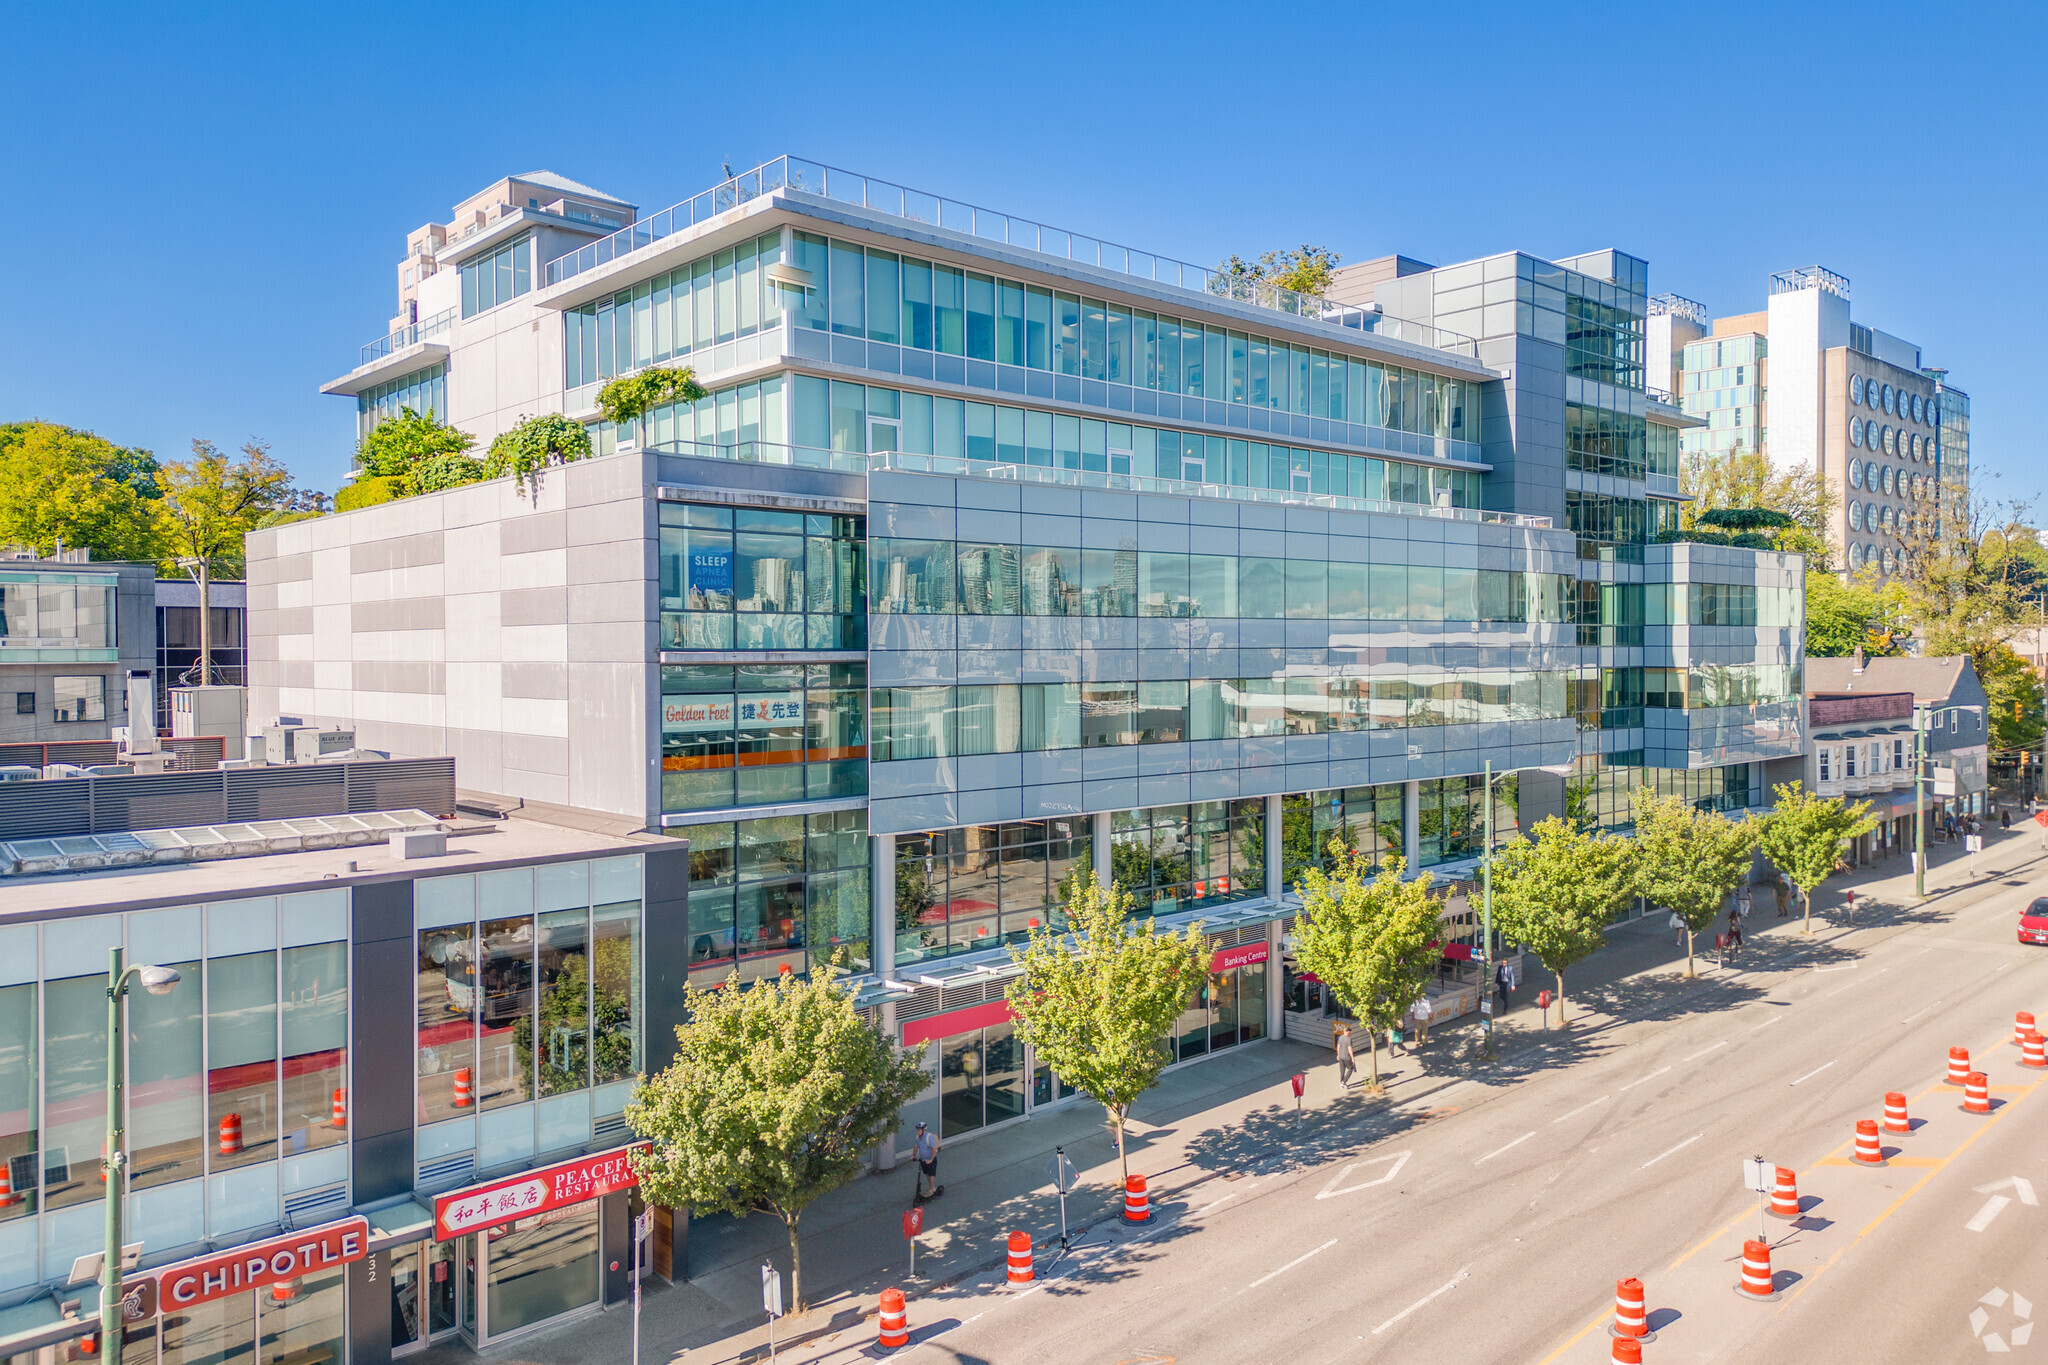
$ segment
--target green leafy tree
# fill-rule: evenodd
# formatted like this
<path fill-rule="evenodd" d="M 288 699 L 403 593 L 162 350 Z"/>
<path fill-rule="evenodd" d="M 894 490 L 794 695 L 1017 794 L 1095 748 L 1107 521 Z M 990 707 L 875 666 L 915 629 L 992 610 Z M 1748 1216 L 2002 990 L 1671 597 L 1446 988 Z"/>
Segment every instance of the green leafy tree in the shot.
<path fill-rule="evenodd" d="M 1320 296 L 1330 287 L 1342 258 L 1340 254 L 1326 247 L 1304 244 L 1297 250 L 1269 250 L 1251 262 L 1233 254 L 1220 263 L 1211 286 L 1213 292 L 1233 297 L 1256 297 L 1260 286 L 1288 290 L 1305 295 Z"/>
<path fill-rule="evenodd" d="M 253 439 L 243 445 L 237 457 L 231 457 L 206 440 L 194 439 L 191 459 L 166 465 L 159 472 L 164 550 L 163 573 L 186 572 L 199 587 L 199 633 L 198 682 L 212 682 L 211 584 L 218 578 L 238 579 L 244 570 L 244 537 L 272 513 L 291 501 L 295 493 L 288 470 L 271 456 L 269 445 Z"/>
<path fill-rule="evenodd" d="M 792 1303 L 803 1310 L 799 1222 L 809 1203 L 864 1174 L 869 1149 L 893 1132 L 900 1108 L 926 1087 L 921 1048 L 903 1052 L 862 1018 L 829 964 L 807 977 L 788 975 L 742 988 L 736 973 L 712 991 L 686 987 L 683 1001 L 689 1022 L 678 1027 L 676 1061 L 637 1086 L 625 1113 L 631 1129 L 653 1145 L 629 1158 L 649 1202 L 740 1216 L 768 1212 L 784 1222 L 790 1245 Z"/>
<path fill-rule="evenodd" d="M 1748 879 L 1758 832 L 1753 822 L 1732 820 L 1716 812 L 1700 810 L 1681 795 L 1658 795 L 1646 786 L 1639 790 L 1634 804 L 1635 892 L 1678 915 L 1687 927 L 1687 976 L 1695 976 L 1694 937 L 1712 924 L 1723 903 Z"/>
<path fill-rule="evenodd" d="M 1605 942 L 1605 929 L 1630 903 L 1635 892 L 1634 849 L 1624 838 L 1589 833 L 1573 820 L 1552 816 L 1536 823 L 1526 838 L 1509 844 L 1494 854 L 1494 925 L 1508 939 L 1533 952 L 1558 981 L 1560 1022 L 1565 1022 L 1566 971 L 1599 949 Z"/>
<path fill-rule="evenodd" d="M 1035 1047 L 1036 1057 L 1066 1084 L 1093 1097 L 1108 1113 L 1126 1180 L 1129 1174 L 1125 1132 L 1132 1104 L 1153 1085 L 1170 1058 L 1168 1032 L 1207 977 L 1210 959 L 1198 922 L 1179 935 L 1159 932 L 1150 918 L 1133 927 L 1130 896 L 1113 881 L 1107 889 L 1092 872 L 1067 903 L 1067 933 L 1045 926 L 1031 931 L 1029 942 L 1010 953 L 1022 970 L 1007 987 L 1006 997 L 1015 1016 L 1017 1037 Z"/>
<path fill-rule="evenodd" d="M 589 432 L 585 426 L 560 414 L 551 413 L 521 418 L 512 428 L 496 437 L 489 449 L 489 477 L 511 474 L 523 492 L 531 481 L 536 488 L 544 469 L 588 458 L 592 449 Z"/>
<path fill-rule="evenodd" d="M 405 479 L 398 476 L 361 475 L 342 487 L 333 497 L 333 510 L 339 513 L 383 503 L 405 496 Z"/>
<path fill-rule="evenodd" d="M 97 436 L 50 423 L 32 422 L 10 427 L 0 445 L 0 543 L 18 545 L 48 556 L 60 546 L 89 549 L 97 559 L 154 562 L 162 558 L 166 538 L 154 460 L 147 452 L 118 447 Z"/>
<path fill-rule="evenodd" d="M 398 415 L 379 422 L 357 445 L 357 465 L 368 476 L 407 479 L 415 466 L 438 456 L 465 454 L 476 444 L 473 436 L 439 420 L 431 410 L 424 414 L 404 406 Z"/>
<path fill-rule="evenodd" d="M 1832 573 L 1818 572 L 1809 565 L 1805 591 L 1808 657 L 1849 657 L 1860 646 L 1870 658 L 1905 655 L 1909 631 L 1881 592 L 1861 572 L 1848 584 Z"/>
<path fill-rule="evenodd" d="M 1737 537 L 1756 536 L 1756 546 L 1806 554 L 1810 573 L 1825 571 L 1833 560 L 1828 528 L 1835 500 L 1830 486 L 1808 464 L 1776 469 L 1765 452 L 1737 448 L 1720 454 L 1703 451 L 1688 453 L 1681 470 L 1681 487 L 1692 499 L 1681 507 L 1681 524 L 1685 531 Z M 1714 520 L 1744 511 L 1762 511 L 1780 514 L 1789 521 L 1740 525 Z"/>
<path fill-rule="evenodd" d="M 1775 786 L 1776 803 L 1771 813 L 1763 818 L 1759 841 L 1763 854 L 1799 889 L 1804 905 L 1804 932 L 1811 933 L 1812 894 L 1835 870 L 1849 840 L 1874 830 L 1880 821 L 1869 815 L 1870 801 L 1847 805 L 1842 797 L 1822 798 L 1803 788 L 1798 781 Z"/>
<path fill-rule="evenodd" d="M 1379 1035 L 1389 1033 L 1421 996 L 1440 959 L 1440 901 L 1430 892 L 1433 879 L 1427 872 L 1410 881 L 1403 881 L 1404 861 L 1392 856 L 1377 870 L 1365 855 L 1332 839 L 1329 849 L 1332 870 L 1310 866 L 1296 883 L 1302 906 L 1295 923 L 1295 957 L 1303 970 L 1313 973 L 1366 1028 L 1370 1053 L 1370 1087 L 1375 1094 L 1380 1090 L 1377 1056 Z"/>
<path fill-rule="evenodd" d="M 605 419 L 621 427 L 631 423 L 645 436 L 639 424 L 647 413 L 665 404 L 677 402 L 694 402 L 704 397 L 707 391 L 696 381 L 692 367 L 653 367 L 609 381 L 599 392 L 598 407 Z"/>
<path fill-rule="evenodd" d="M 1973 664 L 1987 696 L 1987 712 L 1992 749 L 2039 751 L 2043 741 L 2043 688 L 2041 678 L 2010 645 L 2000 643 L 1973 657 Z"/>

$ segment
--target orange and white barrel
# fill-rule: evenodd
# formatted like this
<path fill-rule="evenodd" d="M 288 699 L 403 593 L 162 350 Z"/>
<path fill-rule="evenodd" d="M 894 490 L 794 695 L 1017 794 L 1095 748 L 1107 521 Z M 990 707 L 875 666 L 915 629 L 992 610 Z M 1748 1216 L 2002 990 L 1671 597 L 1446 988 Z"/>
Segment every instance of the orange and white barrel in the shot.
<path fill-rule="evenodd" d="M 884 1290 L 880 1296 L 878 1317 L 880 1349 L 887 1351 L 908 1345 L 907 1309 L 904 1297 L 900 1289 L 890 1288 Z"/>
<path fill-rule="evenodd" d="M 1798 1218 L 1801 1212 L 1800 1198 L 1797 1189 L 1796 1174 L 1792 1169 L 1779 1166 L 1775 1168 L 1775 1182 L 1769 1211 L 1772 1215 L 1783 1218 Z"/>
<path fill-rule="evenodd" d="M 237 1154 L 243 1149 L 243 1124 L 239 1112 L 230 1112 L 221 1119 L 218 1128 L 218 1154 L 225 1156 Z"/>
<path fill-rule="evenodd" d="M 342 1088 L 335 1088 L 332 1093 L 331 1102 L 331 1125 L 337 1129 L 345 1129 L 347 1125 L 347 1113 L 346 1090 Z"/>
<path fill-rule="evenodd" d="M 1613 1341 L 1610 1357 L 1610 1365 L 1642 1365 L 1643 1356 L 1641 1340 L 1633 1337 L 1617 1337 Z"/>
<path fill-rule="evenodd" d="M 1142 1222 L 1149 1219 L 1149 1198 L 1146 1177 L 1140 1173 L 1127 1177 L 1124 1207 L 1124 1219 L 1129 1222 Z"/>
<path fill-rule="evenodd" d="M 1958 1086 L 1964 1085 L 1970 1072 L 1970 1056 L 1967 1049 L 1959 1047 L 1950 1047 L 1948 1057 L 1948 1071 L 1946 1079 L 1947 1084 Z"/>
<path fill-rule="evenodd" d="M 470 1068 L 458 1068 L 453 1075 L 453 1108 L 464 1108 L 473 1106 L 473 1095 L 472 1074 Z"/>
<path fill-rule="evenodd" d="M 1612 1337 L 1636 1340 L 1648 1337 L 1645 1290 L 1641 1281 L 1633 1277 L 1617 1280 L 1615 1318 L 1609 1330 Z"/>
<path fill-rule="evenodd" d="M 1887 1092 L 1884 1098 L 1885 1105 L 1883 1127 L 1885 1132 L 1897 1135 L 1911 1135 L 1912 1127 L 1905 1096 L 1899 1092 Z"/>
<path fill-rule="evenodd" d="M 1980 1072 L 1971 1072 L 1966 1079 L 1965 1098 L 1962 1108 L 1964 1112 L 1975 1114 L 1989 1114 L 1993 1111 L 1989 1096 L 1987 1076 Z"/>
<path fill-rule="evenodd" d="M 1878 1166 L 1887 1164 L 1881 1150 L 1878 1125 L 1875 1120 L 1865 1119 L 1856 1121 L 1854 1161 L 1858 1164 Z"/>
<path fill-rule="evenodd" d="M 1769 1243 L 1758 1240 L 1745 1240 L 1742 1261 L 1742 1277 L 1738 1288 L 1742 1294 L 1759 1300 L 1770 1300 L 1779 1297 L 1774 1290 Z"/>
<path fill-rule="evenodd" d="M 1028 1283 L 1035 1279 L 1032 1240 L 1027 1232 L 1016 1230 L 1009 1233 L 1007 1250 L 1008 1264 L 1007 1278 L 1009 1283 Z"/>
<path fill-rule="evenodd" d="M 2048 1067 L 2048 1042 L 2039 1031 L 2030 1029 L 2022 1045 L 2022 1065 L 2033 1068 L 2041 1068 Z"/>
<path fill-rule="evenodd" d="M 2013 1041 L 2016 1047 L 2023 1046 L 2026 1034 L 2035 1029 L 2036 1025 L 2035 1017 L 2031 1012 L 2020 1011 L 2015 1014 Z"/>

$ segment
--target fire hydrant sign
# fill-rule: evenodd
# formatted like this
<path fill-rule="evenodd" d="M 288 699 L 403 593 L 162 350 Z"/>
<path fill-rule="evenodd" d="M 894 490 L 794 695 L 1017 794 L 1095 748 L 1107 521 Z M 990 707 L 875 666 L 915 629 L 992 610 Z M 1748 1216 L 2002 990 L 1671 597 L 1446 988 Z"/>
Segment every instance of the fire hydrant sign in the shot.
<path fill-rule="evenodd" d="M 615 1149 L 442 1195 L 435 1200 L 436 1239 L 445 1240 L 583 1202 L 636 1186 L 638 1181 L 627 1159 L 627 1152 L 651 1150 L 651 1145 L 643 1143 Z"/>

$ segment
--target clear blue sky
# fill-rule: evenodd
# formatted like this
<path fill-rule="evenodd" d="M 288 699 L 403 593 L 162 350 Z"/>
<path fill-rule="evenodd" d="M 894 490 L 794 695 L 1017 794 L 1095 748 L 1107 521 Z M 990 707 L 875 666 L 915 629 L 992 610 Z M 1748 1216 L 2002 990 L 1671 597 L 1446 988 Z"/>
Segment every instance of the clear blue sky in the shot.
<path fill-rule="evenodd" d="M 353 404 L 316 392 L 386 326 L 404 234 L 504 174 L 548 168 L 656 210 L 713 184 L 722 158 L 744 168 L 786 151 L 1190 261 L 1316 241 L 1357 259 L 1398 251 L 1438 263 L 1519 247 L 1549 257 L 1612 245 L 1649 259 L 1652 291 L 1684 293 L 1721 315 L 1761 307 L 1771 271 L 1818 262 L 1850 277 L 1857 320 L 1914 340 L 1974 398 L 1974 461 L 1994 497 L 2048 491 L 2039 427 L 2024 416 L 2043 371 L 2043 6 L 1496 4 L 930 7 L 609 4 L 38 6 L 13 12 L 0 117 L 11 204 L 0 220 L 9 306 L 0 325 L 0 419 L 37 415 L 178 458 L 196 435 L 227 445 L 258 435 L 309 485 L 335 487 L 353 438 Z"/>

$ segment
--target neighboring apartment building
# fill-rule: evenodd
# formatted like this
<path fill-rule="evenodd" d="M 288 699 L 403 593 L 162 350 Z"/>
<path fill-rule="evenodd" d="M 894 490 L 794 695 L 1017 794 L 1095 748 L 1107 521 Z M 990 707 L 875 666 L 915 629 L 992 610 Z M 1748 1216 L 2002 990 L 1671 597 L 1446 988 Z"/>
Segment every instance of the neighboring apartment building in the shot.
<path fill-rule="evenodd" d="M 385 416 L 373 393 L 433 388 L 446 415 L 485 442 L 523 413 L 559 410 L 593 426 L 597 453 L 522 492 L 503 480 L 279 527 L 249 537 L 250 718 L 346 722 L 366 748 L 454 756 L 469 790 L 690 837 L 692 977 L 757 977 L 842 956 L 905 1041 L 937 1040 L 935 1090 L 913 1109 L 958 1135 L 1064 1098 L 1013 1037 L 1000 1001 L 1007 946 L 1057 917 L 1071 876 L 1103 867 L 1169 923 L 1203 918 L 1220 965 L 1174 1038 L 1184 1058 L 1283 1030 L 1303 995 L 1277 969 L 1286 889 L 1332 835 L 1446 876 L 1470 874 L 1484 821 L 1483 771 L 1519 774 L 1496 809 L 1502 831 L 1555 812 L 1616 826 L 1641 782 L 1742 811 L 1801 763 L 1802 564 L 1797 557 L 1654 541 L 1676 522 L 1678 437 L 1693 421 L 1645 387 L 1646 265 L 1611 250 L 1551 263 L 1517 252 L 1439 269 L 1396 256 L 1344 270 L 1326 300 L 1224 282 L 1202 269 L 796 160 L 779 160 L 584 247 L 551 219 L 457 243 L 436 255 L 442 274 L 490 270 L 509 292 L 465 294 L 442 334 L 376 356 L 325 390 L 355 396 L 365 425 Z M 615 431 L 594 410 L 605 381 L 652 364 L 689 364 L 711 395 Z"/>
<path fill-rule="evenodd" d="M 1772 275 L 1766 310 L 1713 320 L 1710 332 L 1696 334 L 1704 311 L 1688 312 L 1688 325 L 1671 329 L 1667 346 L 1683 410 L 1707 424 L 1683 435 L 1682 450 L 1720 455 L 1739 449 L 1764 452 L 1777 468 L 1804 465 L 1818 470 L 1834 495 L 1830 540 L 1842 549 L 1846 569 L 1890 574 L 1911 542 L 1908 524 L 1920 508 L 1937 517 L 1957 515 L 1969 497 L 1969 396 L 1948 383 L 1946 370 L 1925 366 L 1920 346 L 1851 320 L 1849 280 L 1818 265 Z"/>
<path fill-rule="evenodd" d="M 97 1325 L 95 1289 L 72 1283 L 73 1262 L 105 1245 L 108 949 L 123 948 L 127 965 L 169 965 L 182 978 L 166 996 L 131 990 L 125 1012 L 124 1241 L 142 1252 L 128 1279 L 157 1281 L 159 1313 L 129 1322 L 122 1357 L 139 1365 L 237 1359 L 377 1365 L 449 1337 L 483 1348 L 628 1298 L 630 1172 L 623 1172 L 624 1107 L 637 1073 L 667 1064 L 684 970 L 688 850 L 668 840 L 615 838 L 523 820 L 460 826 L 415 809 L 0 844 L 0 1179 L 0 1358 L 74 1360 Z M 480 1195 L 564 1167 L 597 1180 L 550 1179 L 548 1200 L 479 1214 Z M 638 1260 L 668 1271 L 671 1226 L 665 1217 Z M 108 780 L 179 785 L 178 776 Z"/>
<path fill-rule="evenodd" d="M 45 746 L 110 738 L 114 727 L 128 725 L 126 679 L 129 671 L 152 671 L 156 662 L 153 565 L 92 562 L 88 551 L 66 551 L 51 559 L 20 551 L 0 560 L 0 697 L 13 703 L 0 706 L 0 744 Z M 68 761 L 62 751 L 22 749 L 10 750 L 3 761 L 14 764 Z"/>

